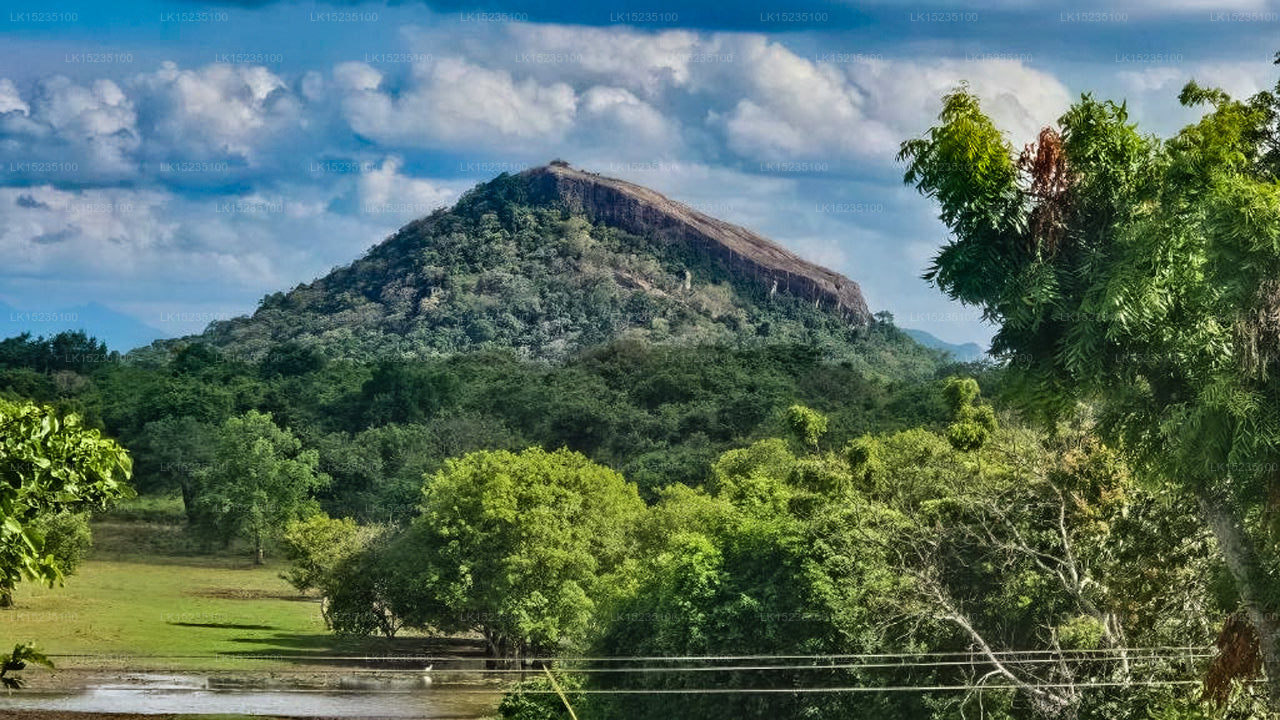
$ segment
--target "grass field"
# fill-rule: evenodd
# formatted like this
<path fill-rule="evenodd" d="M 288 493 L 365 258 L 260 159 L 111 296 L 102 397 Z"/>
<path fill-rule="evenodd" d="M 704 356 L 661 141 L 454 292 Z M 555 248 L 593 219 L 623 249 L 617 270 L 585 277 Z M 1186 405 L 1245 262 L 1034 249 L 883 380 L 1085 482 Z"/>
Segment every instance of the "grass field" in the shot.
<path fill-rule="evenodd" d="M 287 652 L 331 644 L 315 602 L 301 597 L 277 575 L 278 568 L 210 558 L 163 558 L 163 562 L 90 560 L 60 588 L 46 588 L 31 584 L 21 585 L 15 595 L 16 607 L 0 613 L 0 636 L 17 640 L 34 640 L 49 655 L 99 655 L 97 659 L 54 657 L 59 667 L 117 667 L 169 669 L 226 667 L 225 656 Z M 161 661 L 154 656 L 183 656 Z M 133 656 L 144 656 L 139 663 L 128 659 Z"/>
<path fill-rule="evenodd" d="M 20 584 L 15 594 L 15 608 L 0 611 L 0 645 L 32 640 L 62 669 L 126 670 L 132 672 L 207 670 L 251 671 L 333 667 L 318 658 L 328 655 L 420 654 L 465 649 L 466 643 L 415 636 L 343 640 L 335 637 L 324 628 L 317 599 L 302 596 L 278 575 L 286 566 L 278 559 L 256 567 L 246 554 L 195 555 L 178 527 L 163 522 L 112 518 L 94 524 L 94 548 L 89 559 L 61 587 L 49 588 L 30 583 Z M 251 658 L 264 655 L 275 657 L 269 660 Z"/>

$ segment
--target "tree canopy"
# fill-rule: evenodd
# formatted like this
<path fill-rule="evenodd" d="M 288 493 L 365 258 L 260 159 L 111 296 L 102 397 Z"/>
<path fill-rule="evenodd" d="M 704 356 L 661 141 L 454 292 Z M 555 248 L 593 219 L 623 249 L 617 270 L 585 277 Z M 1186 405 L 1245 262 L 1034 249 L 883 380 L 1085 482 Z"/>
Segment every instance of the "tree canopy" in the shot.
<path fill-rule="evenodd" d="M 23 579 L 54 583 L 60 579 L 63 570 L 47 542 L 52 525 L 40 522 L 63 513 L 105 508 L 109 503 L 133 493 L 127 482 L 132 472 L 132 462 L 126 451 L 97 430 L 84 428 L 78 415 L 61 417 L 51 408 L 30 403 L 14 403 L 0 399 L 0 518 L 0 589 L 6 600 L 16 583 Z"/>
<path fill-rule="evenodd" d="M 313 494 L 327 483 L 328 478 L 318 471 L 318 453 L 314 450 L 303 450 L 301 443 L 291 432 L 276 425 L 271 414 L 252 411 L 226 420 L 219 430 L 211 462 L 200 466 L 195 473 L 194 507 L 197 523 L 209 533 L 225 542 L 238 535 L 253 541 L 257 563 L 263 560 L 265 539 L 279 533 L 288 522 L 318 511 Z"/>
<path fill-rule="evenodd" d="M 483 634 L 492 656 L 518 657 L 530 652 L 554 652 L 567 640 L 583 638 L 590 624 L 593 610 L 620 589 L 634 553 L 634 527 L 644 507 L 635 487 L 614 471 L 594 463 L 579 453 L 531 448 L 518 454 L 505 451 L 479 451 L 451 461 L 424 484 L 422 513 L 385 557 L 395 573 L 403 576 L 392 600 L 407 623 L 446 631 L 477 630 Z"/>
<path fill-rule="evenodd" d="M 1167 140 L 1139 134 L 1124 105 L 1084 96 L 1021 152 L 1015 152 L 966 87 L 945 96 L 938 124 L 921 137 L 903 142 L 900 156 L 908 165 L 904 180 L 935 200 L 952 235 L 926 276 L 951 297 L 978 307 L 997 327 L 992 351 L 1005 359 L 1027 406 L 1059 418 L 1080 399 L 1100 403 L 1103 435 L 1126 453 L 1141 477 L 1175 482 L 1196 496 L 1203 519 L 1214 532 L 1242 606 L 1255 627 L 1275 706 L 1280 707 L 1280 562 L 1274 539 L 1280 517 L 1266 509 L 1280 490 L 1280 475 L 1272 470 L 1280 459 L 1280 390 L 1276 370 L 1280 352 L 1280 186 L 1277 182 L 1277 115 L 1280 87 L 1242 101 L 1192 83 L 1179 96 L 1184 105 L 1208 105 L 1205 116 Z"/>

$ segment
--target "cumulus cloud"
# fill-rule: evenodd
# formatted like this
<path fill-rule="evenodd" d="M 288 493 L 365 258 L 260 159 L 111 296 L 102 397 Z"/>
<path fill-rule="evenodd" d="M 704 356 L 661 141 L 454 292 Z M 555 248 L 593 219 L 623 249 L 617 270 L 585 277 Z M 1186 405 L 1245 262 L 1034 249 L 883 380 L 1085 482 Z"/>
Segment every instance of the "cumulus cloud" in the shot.
<path fill-rule="evenodd" d="M 575 139 L 588 146 L 609 148 L 618 158 L 653 157 L 668 157 L 675 154 L 681 147 L 681 133 L 679 121 L 666 115 L 625 88 L 604 86 L 592 86 L 581 95 L 578 119 L 582 134 L 575 134 Z"/>
<path fill-rule="evenodd" d="M 0 79 L 0 154 L 12 164 L 19 178 L 43 177 L 81 181 L 98 177 L 122 178 L 132 175 L 137 167 L 133 155 L 140 142 L 135 109 L 131 101 L 114 81 L 102 77 L 84 86 L 64 76 L 57 75 L 42 80 L 36 84 L 29 103 L 21 99 L 12 81 Z"/>
<path fill-rule="evenodd" d="M 134 83 L 147 96 L 147 109 L 152 116 L 151 138 L 168 156 L 192 160 L 233 157 L 251 163 L 257 161 L 256 150 L 278 134 L 300 128 L 302 105 L 283 80 L 265 67 L 213 64 L 197 69 L 180 69 L 175 63 L 166 61 L 156 72 L 136 76 Z"/>
<path fill-rule="evenodd" d="M 120 189 L 93 189 L 81 191 L 67 191 L 45 185 L 29 188 L 0 188 L 0 252 L 12 260 L 12 268 L 24 274 L 58 273 L 65 276 L 110 275 L 129 277 L 135 273 L 140 258 L 171 240 L 175 224 L 160 218 L 165 199 L 161 193 Z"/>
<path fill-rule="evenodd" d="M 24 115 L 28 115 L 30 111 L 29 105 L 23 101 L 14 83 L 9 78 L 0 78 L 0 114 L 12 112 L 16 112 Z"/>
<path fill-rule="evenodd" d="M 394 92 L 393 83 L 368 65 L 341 66 L 335 72 L 335 83 L 349 92 L 348 117 L 356 131 L 382 141 L 418 137 L 421 142 L 476 142 L 487 134 L 553 147 L 572 130 L 574 145 L 594 147 L 601 128 L 612 123 L 615 137 L 635 133 L 635 143 L 615 144 L 620 153 L 645 145 L 649 156 L 671 157 L 694 146 L 708 155 L 724 148 L 748 162 L 821 158 L 849 164 L 869 161 L 889 165 L 901 139 L 925 129 L 937 114 L 939 96 L 967 79 L 993 116 L 1017 138 L 1034 136 L 1038 128 L 1055 120 L 1070 101 L 1065 87 L 1054 76 L 1011 59 L 911 60 L 861 58 L 852 63 L 815 61 L 764 35 L 515 24 L 483 30 L 478 37 L 454 39 L 438 30 L 415 29 L 405 34 L 415 49 L 445 50 L 446 60 L 417 64 L 412 80 Z M 520 115 L 524 134 L 516 133 L 506 119 Z M 447 53 L 484 57 L 484 67 Z M 509 52 L 478 52 L 496 46 L 511 48 Z M 407 127 L 406 115 L 418 122 Z"/>
<path fill-rule="evenodd" d="M 510 55 L 515 61 L 528 66 L 528 72 L 573 83 L 598 83 L 605 79 L 609 84 L 629 89 L 651 99 L 669 87 L 685 87 L 694 79 L 696 58 L 707 52 L 707 46 L 716 42 L 713 38 L 683 29 L 651 33 L 625 29 L 612 29 L 540 24 L 536 25 L 518 24 L 507 29 L 514 52 Z"/>
<path fill-rule="evenodd" d="M 423 75 L 395 96 L 380 89 L 381 74 L 363 63 L 348 63 L 337 68 L 335 81 L 348 92 L 343 106 L 353 131 L 382 143 L 427 147 L 464 142 L 482 146 L 493 146 L 517 141 L 559 139 L 573 123 L 578 100 L 572 87 L 562 82 L 543 84 L 531 78 L 516 79 L 506 70 L 485 68 L 456 56 L 433 61 Z"/>
<path fill-rule="evenodd" d="M 930 62 L 861 58 L 841 66 L 800 57 L 782 45 L 762 38 L 747 38 L 741 46 L 747 93 L 727 115 L 711 119 L 723 127 L 730 147 L 742 155 L 775 159 L 839 157 L 872 159 L 889 163 L 902 140 L 927 128 L 937 114 L 940 96 L 966 80 L 983 102 L 986 112 L 1017 141 L 1032 138 L 1041 126 L 1052 123 L 1069 104 L 1070 94 L 1053 76 L 1013 60 L 997 59 L 968 62 L 943 58 Z"/>
<path fill-rule="evenodd" d="M 430 181 L 401 175 L 402 160 L 397 157 L 388 157 L 376 168 L 360 174 L 357 183 L 357 193 L 361 210 L 367 213 L 387 214 L 405 220 L 425 215 L 438 208 L 448 204 L 458 196 L 458 189 Z"/>

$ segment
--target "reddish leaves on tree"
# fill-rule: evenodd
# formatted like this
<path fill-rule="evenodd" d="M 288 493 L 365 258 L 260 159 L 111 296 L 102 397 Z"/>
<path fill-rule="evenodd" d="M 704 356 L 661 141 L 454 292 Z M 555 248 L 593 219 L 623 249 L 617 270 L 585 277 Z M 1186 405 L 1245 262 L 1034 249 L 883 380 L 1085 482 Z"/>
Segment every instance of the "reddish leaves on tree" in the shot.
<path fill-rule="evenodd" d="M 1230 696 L 1233 684 L 1237 680 L 1249 680 L 1258 676 L 1261 670 L 1262 662 L 1258 635 L 1253 625 L 1242 611 L 1238 611 L 1227 618 L 1215 644 L 1218 651 L 1207 672 L 1202 692 L 1202 700 L 1209 701 L 1220 707 L 1225 706 Z"/>
<path fill-rule="evenodd" d="M 1065 227 L 1065 218 L 1069 203 L 1069 192 L 1074 181 L 1074 176 L 1069 166 L 1061 136 L 1055 129 L 1046 127 L 1040 131 L 1036 142 L 1026 145 L 1018 159 L 1019 170 L 1029 179 L 1029 186 L 1026 191 L 1035 201 L 1031 213 L 1030 221 L 1032 252 L 1038 246 L 1051 255 L 1057 252 L 1062 243 Z"/>

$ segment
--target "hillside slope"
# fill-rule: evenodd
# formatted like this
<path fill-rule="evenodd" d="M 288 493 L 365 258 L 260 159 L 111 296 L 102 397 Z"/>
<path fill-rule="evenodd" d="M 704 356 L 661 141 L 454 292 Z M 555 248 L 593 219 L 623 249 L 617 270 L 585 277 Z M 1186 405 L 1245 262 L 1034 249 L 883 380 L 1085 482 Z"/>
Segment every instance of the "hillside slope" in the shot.
<path fill-rule="evenodd" d="M 318 348 L 331 358 L 365 359 L 385 357 L 420 358 L 491 349 L 512 349 L 522 357 L 560 362 L 590 347 L 625 338 L 657 344 L 715 344 L 735 345 L 797 343 L 815 346 L 834 359 L 864 355 L 857 345 L 874 321 L 856 282 L 809 262 L 760 235 L 703 214 L 639 185 L 579 171 L 557 162 L 516 175 L 505 175 L 471 189 L 455 205 L 409 224 L 351 264 L 288 292 L 267 296 L 252 316 L 214 323 L 197 339 L 247 359 L 259 359 L 278 343 L 289 341 Z M 936 356 L 921 349 L 903 362 L 932 364 Z"/>

